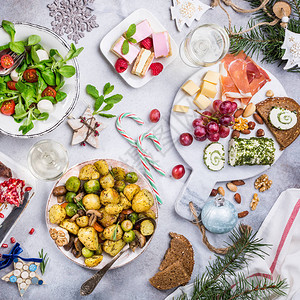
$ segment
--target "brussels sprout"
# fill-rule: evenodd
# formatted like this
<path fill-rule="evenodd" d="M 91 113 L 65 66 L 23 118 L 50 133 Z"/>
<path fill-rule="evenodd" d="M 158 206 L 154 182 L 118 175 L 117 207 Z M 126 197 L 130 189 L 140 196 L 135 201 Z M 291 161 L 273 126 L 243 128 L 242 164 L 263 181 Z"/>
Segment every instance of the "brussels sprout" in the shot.
<path fill-rule="evenodd" d="M 133 225 L 131 221 L 129 220 L 124 220 L 121 224 L 121 228 L 126 232 L 131 230 L 133 227 Z"/>
<path fill-rule="evenodd" d="M 124 169 L 120 167 L 115 167 L 111 169 L 111 173 L 115 180 L 120 181 L 120 180 L 124 180 L 125 178 L 125 176 L 126 174 Z"/>
<path fill-rule="evenodd" d="M 134 225 L 138 219 L 138 214 L 134 212 L 132 212 L 132 213 L 128 215 L 128 218 L 132 223 Z"/>
<path fill-rule="evenodd" d="M 134 172 L 130 172 L 126 174 L 125 181 L 129 183 L 136 183 L 138 181 L 138 177 L 136 173 Z"/>
<path fill-rule="evenodd" d="M 82 255 L 87 258 L 92 257 L 94 255 L 94 251 L 89 250 L 88 248 L 84 247 L 82 250 Z"/>
<path fill-rule="evenodd" d="M 69 217 L 73 217 L 77 212 L 78 208 L 76 204 L 74 203 L 68 203 L 66 206 L 65 211 L 66 209 L 66 213 Z"/>
<path fill-rule="evenodd" d="M 84 188 L 86 192 L 86 193 L 90 194 L 94 194 L 98 192 L 100 189 L 100 184 L 98 180 L 97 180 L 94 179 L 90 180 L 84 183 Z"/>
<path fill-rule="evenodd" d="M 79 178 L 75 176 L 71 176 L 67 181 L 66 184 L 66 188 L 68 191 L 75 192 L 75 193 L 79 190 L 80 186 L 80 180 Z"/>
<path fill-rule="evenodd" d="M 128 243 L 132 242 L 135 238 L 135 234 L 133 230 L 132 230 L 125 232 L 123 236 L 123 241 L 127 243 Z"/>
<path fill-rule="evenodd" d="M 74 198 L 76 195 L 76 193 L 72 192 L 67 192 L 66 196 L 65 197 L 66 202 L 73 203 L 74 203 Z"/>
<path fill-rule="evenodd" d="M 115 184 L 114 188 L 120 193 L 121 191 L 122 193 L 126 185 L 124 181 L 120 180 L 118 181 L 116 181 Z"/>

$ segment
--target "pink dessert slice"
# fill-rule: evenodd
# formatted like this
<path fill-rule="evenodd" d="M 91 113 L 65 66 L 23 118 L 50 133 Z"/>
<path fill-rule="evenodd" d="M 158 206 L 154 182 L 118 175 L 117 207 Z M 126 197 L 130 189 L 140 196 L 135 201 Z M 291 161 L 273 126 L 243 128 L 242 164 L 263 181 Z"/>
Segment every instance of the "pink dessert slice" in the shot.
<path fill-rule="evenodd" d="M 148 21 L 146 20 L 143 21 L 136 25 L 136 33 L 132 36 L 137 42 L 138 43 L 143 40 L 147 37 L 151 35 L 153 31 Z"/>
<path fill-rule="evenodd" d="M 154 52 L 155 54 L 155 58 L 164 57 L 165 57 L 169 56 L 170 52 L 169 36 L 167 32 L 162 32 L 158 33 L 153 33 L 152 35 Z"/>
<path fill-rule="evenodd" d="M 140 51 L 138 48 L 133 45 L 134 44 L 129 43 L 129 51 L 128 53 L 124 55 L 122 52 L 122 46 L 125 39 L 122 35 L 116 42 L 111 49 L 113 53 L 122 58 L 124 58 L 130 65 L 135 60 Z"/>

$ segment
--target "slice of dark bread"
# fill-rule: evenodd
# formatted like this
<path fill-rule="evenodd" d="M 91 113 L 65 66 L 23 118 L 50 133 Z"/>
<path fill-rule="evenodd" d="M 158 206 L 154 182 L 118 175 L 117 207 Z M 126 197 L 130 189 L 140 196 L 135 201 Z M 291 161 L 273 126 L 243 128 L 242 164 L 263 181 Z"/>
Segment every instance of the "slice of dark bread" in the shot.
<path fill-rule="evenodd" d="M 290 98 L 286 97 L 276 97 L 272 98 L 267 98 L 266 100 L 262 101 L 256 105 L 256 110 L 262 118 L 276 139 L 280 146 L 280 150 L 284 150 L 287 147 L 299 136 L 300 132 L 300 105 L 294 100 Z M 274 106 L 283 108 L 288 110 L 297 112 L 297 124 L 293 128 L 286 130 L 281 130 L 276 128 L 270 123 L 269 118 L 269 114 L 271 110 Z"/>
<path fill-rule="evenodd" d="M 11 169 L 6 166 L 0 161 L 0 177 L 5 177 L 10 178 L 12 177 L 12 173 Z"/>
<path fill-rule="evenodd" d="M 167 251 L 161 264 L 159 268 L 161 271 L 165 269 L 172 264 L 177 261 L 180 261 L 185 269 L 188 275 L 192 275 L 194 264 L 194 252 L 192 246 L 188 240 L 182 235 L 174 233 L 171 232 L 170 235 L 172 238 L 170 243 L 170 247 Z"/>
<path fill-rule="evenodd" d="M 180 285 L 184 285 L 188 283 L 190 279 L 190 275 L 186 273 L 185 269 L 179 261 L 177 261 L 169 266 L 165 269 L 164 270 L 157 273 L 149 280 L 152 286 L 160 290 L 165 290 L 174 288 L 179 286 Z"/>

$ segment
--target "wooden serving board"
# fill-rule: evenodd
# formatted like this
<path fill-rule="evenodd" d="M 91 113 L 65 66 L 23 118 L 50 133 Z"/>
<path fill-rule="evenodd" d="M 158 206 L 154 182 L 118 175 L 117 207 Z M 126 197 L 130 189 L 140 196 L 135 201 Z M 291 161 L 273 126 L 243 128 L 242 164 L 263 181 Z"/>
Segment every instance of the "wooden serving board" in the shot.
<path fill-rule="evenodd" d="M 190 146 L 182 146 L 179 142 L 179 137 L 181 133 L 188 132 L 193 134 L 192 121 L 199 116 L 193 109 L 199 109 L 194 105 L 192 97 L 179 89 L 174 100 L 173 105 L 185 105 L 190 107 L 189 113 L 179 113 L 171 111 L 170 124 L 172 139 L 177 150 L 188 165 L 192 168 L 192 172 L 183 189 L 179 195 L 175 204 L 175 209 L 178 214 L 184 218 L 192 221 L 193 218 L 188 205 L 191 200 L 193 202 L 199 214 L 202 206 L 203 206 L 216 182 L 227 181 L 250 178 L 261 173 L 271 166 L 241 166 L 233 167 L 228 164 L 228 143 L 231 137 L 231 132 L 227 138 L 218 140 L 225 147 L 225 165 L 223 169 L 217 172 L 211 171 L 207 168 L 203 161 L 203 152 L 206 146 L 212 142 L 208 140 L 201 142 L 194 140 Z M 287 96 L 284 88 L 276 77 L 266 70 L 271 80 L 250 100 L 255 104 L 265 99 L 266 90 L 272 90 L 276 96 L 281 97 Z M 265 124 L 262 125 L 256 124 L 256 128 L 248 135 L 240 135 L 244 138 L 249 138 L 255 135 L 258 128 L 263 128 L 265 132 L 265 137 L 273 138 L 276 150 L 275 155 L 275 162 L 283 152 L 279 150 L 279 145 L 272 135 Z M 219 72 L 219 64 L 201 69 L 185 81 L 191 80 L 200 85 L 204 76 L 208 70 Z M 220 84 L 217 85 L 218 93 L 214 99 L 220 99 Z M 250 116 L 247 120 L 252 121 L 254 117 Z"/>

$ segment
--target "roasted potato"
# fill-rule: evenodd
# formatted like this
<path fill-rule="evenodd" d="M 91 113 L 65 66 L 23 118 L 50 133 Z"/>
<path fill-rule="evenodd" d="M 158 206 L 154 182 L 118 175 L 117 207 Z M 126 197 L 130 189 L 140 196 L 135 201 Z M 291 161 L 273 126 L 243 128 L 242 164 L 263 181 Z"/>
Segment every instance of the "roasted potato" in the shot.
<path fill-rule="evenodd" d="M 141 222 L 140 229 L 141 234 L 145 236 L 149 236 L 153 234 L 154 232 L 154 227 L 153 223 L 149 220 L 145 220 Z"/>
<path fill-rule="evenodd" d="M 156 215 L 154 211 L 151 209 L 148 210 L 143 213 L 146 217 L 148 217 L 154 219 L 156 219 Z"/>
<path fill-rule="evenodd" d="M 126 196 L 129 201 L 131 201 L 134 197 L 140 190 L 140 187 L 138 185 L 134 184 L 130 184 L 125 187 L 123 192 L 125 196 Z"/>
<path fill-rule="evenodd" d="M 85 216 L 80 217 L 76 218 L 76 224 L 80 227 L 84 227 L 88 226 L 89 221 L 89 217 Z"/>
<path fill-rule="evenodd" d="M 58 186 L 54 188 L 53 191 L 53 195 L 56 196 L 62 196 L 66 194 L 67 192 L 67 190 L 65 186 Z"/>
<path fill-rule="evenodd" d="M 118 204 L 120 198 L 118 193 L 115 189 L 111 188 L 106 188 L 108 189 L 103 190 L 100 195 L 100 200 L 102 205 L 113 204 Z"/>
<path fill-rule="evenodd" d="M 123 168 L 119 167 L 115 167 L 111 169 L 111 173 L 114 179 L 118 181 L 120 180 L 124 180 L 126 175 L 125 170 Z"/>
<path fill-rule="evenodd" d="M 154 199 L 153 196 L 148 190 L 144 189 L 135 195 L 132 201 L 132 209 L 136 212 L 143 212 L 147 211 L 152 207 L 154 203 Z"/>
<path fill-rule="evenodd" d="M 108 240 L 105 241 L 103 245 L 103 251 L 112 256 L 114 256 L 118 254 L 123 248 L 126 244 L 121 238 L 120 240 L 116 241 L 116 242 Z"/>
<path fill-rule="evenodd" d="M 123 209 L 129 209 L 131 207 L 131 203 L 126 197 L 123 193 L 120 193 L 120 200 L 119 204 L 122 205 Z"/>
<path fill-rule="evenodd" d="M 101 232 L 101 234 L 100 232 L 98 236 L 99 240 L 99 243 L 101 243 L 105 241 L 106 240 L 103 235 L 103 232 Z"/>
<path fill-rule="evenodd" d="M 79 179 L 82 180 L 88 180 L 95 179 L 99 179 L 100 175 L 100 173 L 99 173 L 94 165 L 89 164 L 81 168 L 79 175 Z"/>
<path fill-rule="evenodd" d="M 104 229 L 103 233 L 103 237 L 108 240 L 116 241 L 121 239 L 123 234 L 123 231 L 120 225 L 118 225 L 114 224 Z M 115 234 L 115 238 L 114 240 L 114 236 Z M 116 234 L 115 232 L 116 230 Z"/>
<path fill-rule="evenodd" d="M 83 228 L 80 228 L 78 232 L 78 237 L 81 242 L 84 246 L 90 250 L 97 250 L 99 246 L 98 237 L 97 231 L 92 227 L 87 227 Z"/>
<path fill-rule="evenodd" d="M 101 205 L 99 196 L 95 194 L 88 194 L 83 198 L 82 202 L 86 209 L 89 210 L 96 210 L 100 209 Z"/>
<path fill-rule="evenodd" d="M 102 208 L 98 211 L 100 212 L 104 215 L 103 216 L 101 220 L 100 221 L 100 222 L 103 227 L 107 227 L 113 224 L 117 221 L 118 215 L 114 215 L 108 214 L 105 210 L 105 208 Z"/>
<path fill-rule="evenodd" d="M 103 259 L 103 255 L 93 255 L 92 257 L 88 258 L 85 259 L 85 262 L 86 266 L 90 267 L 94 267 L 98 265 Z"/>
<path fill-rule="evenodd" d="M 66 211 L 61 205 L 57 204 L 56 204 L 52 206 L 49 211 L 49 219 L 52 224 L 58 224 L 64 220 L 66 216 Z"/>
<path fill-rule="evenodd" d="M 59 226 L 65 229 L 71 233 L 75 235 L 77 235 L 79 230 L 79 226 L 74 222 L 72 222 L 67 219 L 66 219 L 62 221 Z"/>
<path fill-rule="evenodd" d="M 109 168 L 107 162 L 104 160 L 100 160 L 96 162 L 95 161 L 94 165 L 99 173 L 100 173 L 101 176 L 107 175 L 109 172 Z"/>
<path fill-rule="evenodd" d="M 106 208 L 104 208 L 107 213 L 113 215 L 121 213 L 121 212 L 123 209 L 123 208 L 122 204 L 109 204 L 104 207 Z"/>
<path fill-rule="evenodd" d="M 114 179 L 113 177 L 110 173 L 106 175 L 102 177 L 101 176 L 100 183 L 101 187 L 104 189 L 110 188 L 114 187 Z"/>

